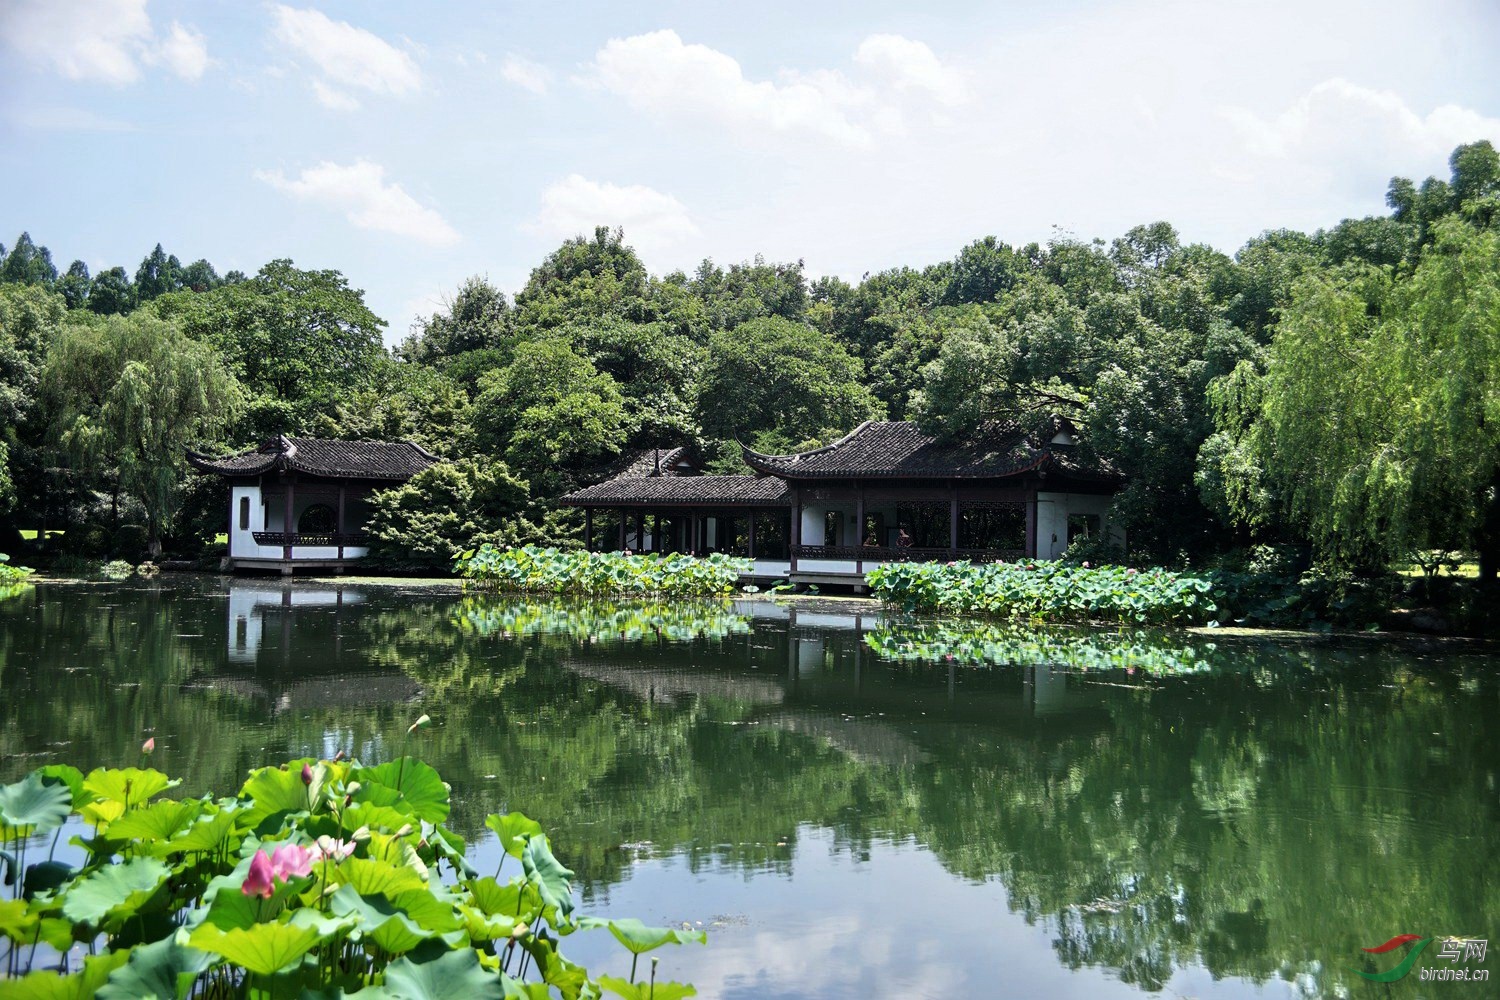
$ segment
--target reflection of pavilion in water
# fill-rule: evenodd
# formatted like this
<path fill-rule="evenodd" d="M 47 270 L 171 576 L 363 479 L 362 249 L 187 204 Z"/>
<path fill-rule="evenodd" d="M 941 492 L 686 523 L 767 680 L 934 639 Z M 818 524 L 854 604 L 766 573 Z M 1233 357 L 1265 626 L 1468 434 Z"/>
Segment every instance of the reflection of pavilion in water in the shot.
<path fill-rule="evenodd" d="M 231 671 L 192 682 L 271 704 L 275 713 L 330 707 L 373 705 L 409 701 L 420 695 L 420 685 L 400 671 L 370 671 L 356 649 L 347 655 L 344 648 L 345 625 L 367 600 L 364 591 L 348 587 L 295 587 L 237 579 L 229 585 L 227 608 L 227 660 Z"/>
<path fill-rule="evenodd" d="M 647 702 L 663 704 L 694 698 L 736 701 L 750 709 L 749 722 L 804 735 L 863 761 L 901 767 L 931 759 L 917 738 L 925 726 L 961 723 L 1000 726 L 1016 733 L 1044 728 L 1061 732 L 1097 728 L 1109 718 L 1096 695 L 1070 683 L 1067 668 L 1045 665 L 1020 665 L 1009 671 L 978 669 L 949 662 L 931 670 L 896 665 L 865 646 L 865 634 L 886 624 L 881 612 L 862 606 L 840 607 L 835 601 L 810 606 L 747 600 L 733 602 L 733 611 L 752 621 L 743 670 L 705 669 L 657 657 L 643 661 L 638 648 L 598 645 L 562 660 L 568 670 Z"/>

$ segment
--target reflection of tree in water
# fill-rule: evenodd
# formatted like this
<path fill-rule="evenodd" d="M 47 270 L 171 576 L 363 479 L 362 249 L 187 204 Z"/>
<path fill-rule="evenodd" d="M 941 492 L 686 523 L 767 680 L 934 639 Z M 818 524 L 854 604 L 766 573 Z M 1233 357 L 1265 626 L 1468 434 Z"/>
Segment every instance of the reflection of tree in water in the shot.
<path fill-rule="evenodd" d="M 40 589 L 0 606 L 0 781 L 48 761 L 130 764 L 147 725 L 160 736 L 155 763 L 185 777 L 184 792 L 235 788 L 249 767 L 337 744 L 370 757 L 390 756 L 412 715 L 428 710 L 439 724 L 421 735 L 420 751 L 454 784 L 453 827 L 475 838 L 487 812 L 521 808 L 549 827 L 588 895 L 608 890 L 641 855 L 682 856 L 691 870 L 793 870 L 800 824 L 833 830 L 839 850 L 862 857 L 877 843 L 916 840 L 958 878 L 1002 881 L 1015 911 L 1048 927 L 1060 962 L 1101 967 L 1152 990 L 1188 962 L 1254 981 L 1303 976 L 1312 993 L 1345 984 L 1357 950 L 1405 928 L 1470 933 L 1500 912 L 1499 735 L 1493 705 L 1500 688 L 1481 658 L 1431 660 L 1375 648 L 1221 642 L 1206 657 L 1198 639 L 1168 639 L 1152 654 L 1210 661 L 1191 675 L 1106 664 L 1056 675 L 1044 699 L 1041 670 L 880 661 L 856 634 L 786 624 L 679 623 L 682 641 L 662 641 L 644 609 L 592 606 L 572 619 L 565 604 L 374 593 L 354 607 L 273 609 L 253 665 L 228 664 L 223 599 L 212 584 Z M 341 682 L 353 693 L 395 676 L 418 688 L 416 700 L 277 705 L 309 685 Z"/>

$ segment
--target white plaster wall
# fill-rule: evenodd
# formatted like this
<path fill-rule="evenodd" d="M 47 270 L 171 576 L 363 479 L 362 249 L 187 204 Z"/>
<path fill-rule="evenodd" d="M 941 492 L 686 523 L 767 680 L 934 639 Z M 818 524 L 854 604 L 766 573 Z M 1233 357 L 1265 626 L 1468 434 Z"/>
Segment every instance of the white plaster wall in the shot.
<path fill-rule="evenodd" d="M 1070 514 L 1095 514 L 1100 516 L 1102 532 L 1115 544 L 1124 545 L 1124 534 L 1112 522 L 1110 516 L 1112 497 L 1090 494 L 1050 493 L 1038 492 L 1037 497 L 1037 516 L 1036 523 L 1037 559 L 1058 559 L 1067 548 L 1067 519 Z"/>
<path fill-rule="evenodd" d="M 254 541 L 252 532 L 269 530 L 264 525 L 265 511 L 259 486 L 235 486 L 231 488 L 230 505 L 229 553 L 233 557 L 251 557 L 256 555 L 259 547 Z M 240 529 L 239 510 L 242 497 L 249 499 L 249 518 L 248 525 L 244 530 Z"/>

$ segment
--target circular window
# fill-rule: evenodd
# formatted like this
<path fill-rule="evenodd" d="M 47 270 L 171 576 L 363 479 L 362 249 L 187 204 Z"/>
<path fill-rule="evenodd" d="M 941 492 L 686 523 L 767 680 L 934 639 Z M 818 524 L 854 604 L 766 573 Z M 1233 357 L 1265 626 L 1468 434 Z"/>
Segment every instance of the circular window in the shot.
<path fill-rule="evenodd" d="M 298 521 L 297 530 L 299 534 L 332 534 L 336 529 L 336 513 L 332 507 L 326 504 L 313 504 L 303 511 Z"/>

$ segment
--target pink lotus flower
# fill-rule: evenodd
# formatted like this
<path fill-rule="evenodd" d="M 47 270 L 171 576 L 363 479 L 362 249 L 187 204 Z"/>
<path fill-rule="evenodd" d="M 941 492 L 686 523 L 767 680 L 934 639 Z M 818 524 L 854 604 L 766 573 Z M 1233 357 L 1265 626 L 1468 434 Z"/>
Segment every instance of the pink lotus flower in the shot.
<path fill-rule="evenodd" d="M 144 754 L 149 754 L 153 752 L 155 748 L 155 742 L 154 737 L 150 737 L 141 745 L 141 752 Z"/>
<path fill-rule="evenodd" d="M 251 862 L 247 876 L 241 888 L 242 895 L 251 896 L 259 896 L 263 898 L 270 898 L 274 891 L 274 876 L 271 858 L 263 851 L 257 851 Z"/>
<path fill-rule="evenodd" d="M 304 763 L 301 773 L 301 778 L 304 785 L 310 786 L 313 782 L 313 772 L 309 764 Z"/>
<path fill-rule="evenodd" d="M 1090 561 L 1083 561 L 1081 565 L 1084 569 L 1090 568 Z"/>
<path fill-rule="evenodd" d="M 326 835 L 318 837 L 312 850 L 312 854 L 315 860 L 338 862 L 351 856 L 356 848 L 356 844 L 353 840 L 345 841 L 336 839 Z"/>
<path fill-rule="evenodd" d="M 311 871 L 312 853 L 303 847 L 292 844 L 283 844 L 275 849 L 270 859 L 273 873 L 279 880 L 288 881 L 293 877 L 307 877 Z"/>

